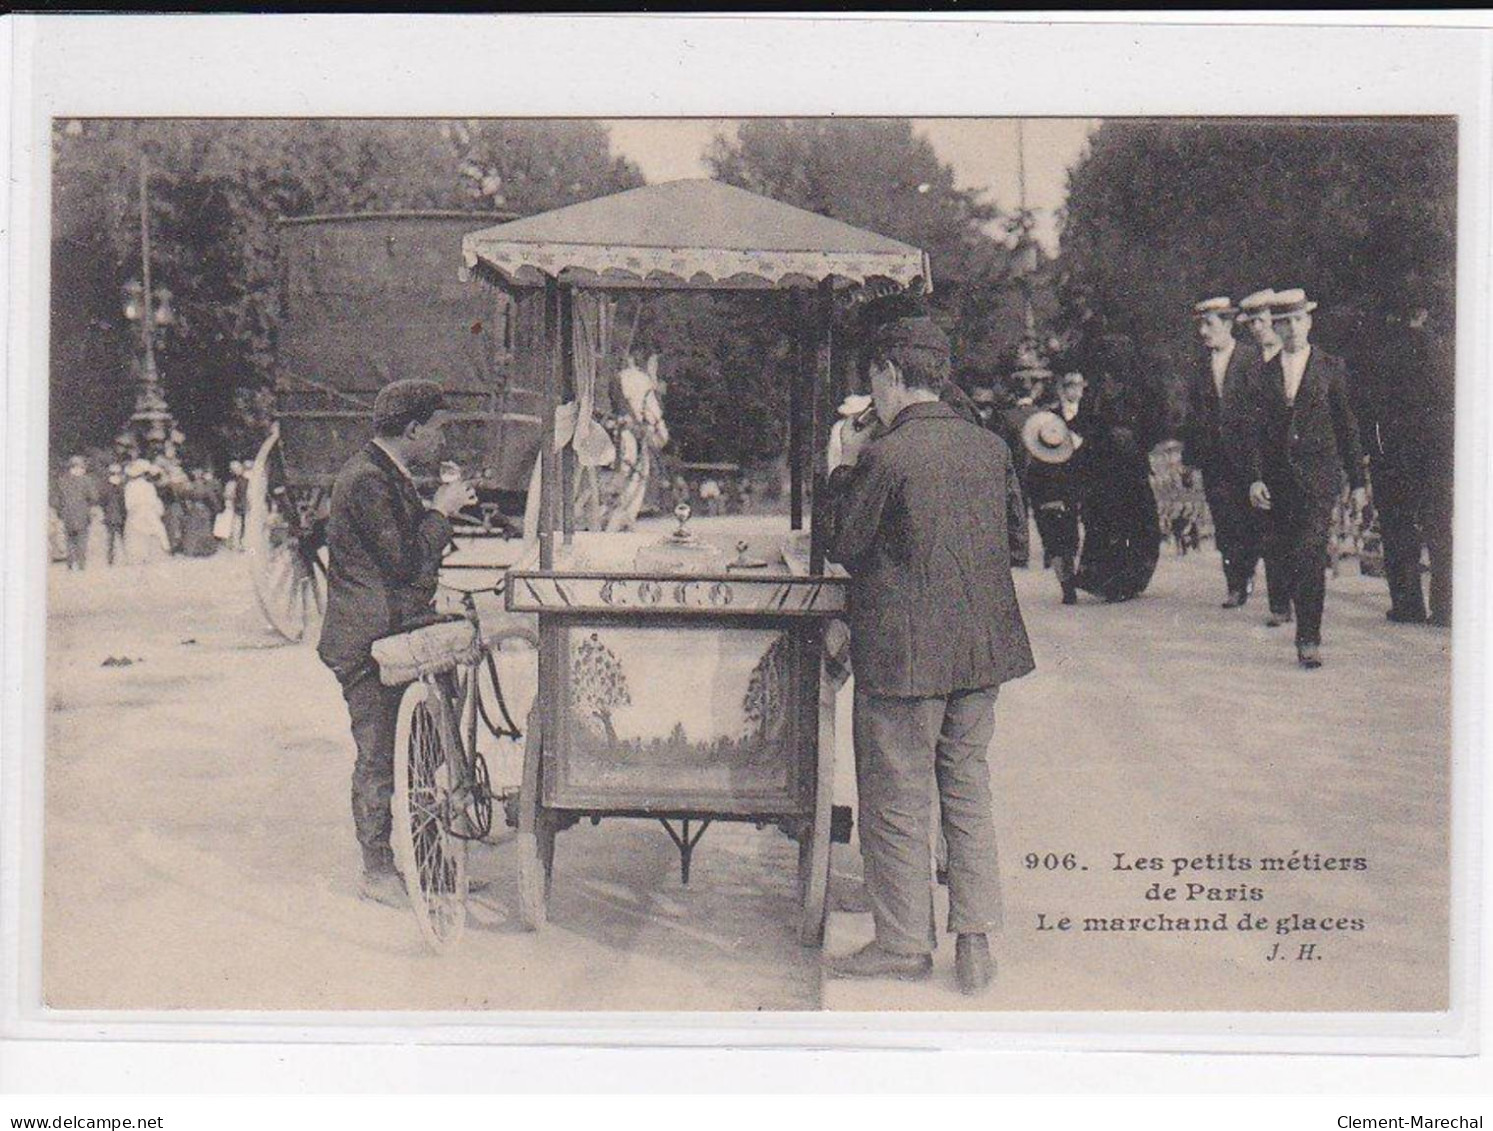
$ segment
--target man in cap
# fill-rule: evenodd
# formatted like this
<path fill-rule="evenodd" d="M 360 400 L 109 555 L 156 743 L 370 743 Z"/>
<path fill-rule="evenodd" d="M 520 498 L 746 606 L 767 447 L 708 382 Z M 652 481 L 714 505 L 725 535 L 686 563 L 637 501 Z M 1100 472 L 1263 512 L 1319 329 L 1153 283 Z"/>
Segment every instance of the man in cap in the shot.
<path fill-rule="evenodd" d="M 1202 472 L 1204 490 L 1215 528 L 1215 542 L 1222 558 L 1226 590 L 1225 608 L 1237 608 L 1247 603 L 1259 554 L 1258 526 L 1248 502 L 1248 483 L 1239 475 L 1230 448 L 1241 425 L 1242 406 L 1259 356 L 1249 345 L 1236 343 L 1232 329 L 1237 310 L 1227 297 L 1212 297 L 1195 303 L 1191 317 L 1206 351 L 1205 360 L 1192 374 L 1188 390 L 1188 415 L 1182 461 Z"/>
<path fill-rule="evenodd" d="M 431 612 L 439 565 L 452 533 L 450 516 L 476 499 L 471 485 L 464 481 L 442 483 L 428 506 L 416 492 L 414 473 L 436 471 L 445 445 L 442 386 L 429 380 L 399 380 L 380 389 L 374 404 L 374 438 L 350 459 L 338 475 L 333 488 L 327 536 L 329 554 L 327 610 L 317 653 L 339 679 L 348 708 L 357 755 L 352 780 L 352 806 L 356 836 L 362 849 L 363 873 L 360 895 L 392 906 L 404 906 L 405 894 L 395 868 L 390 842 L 395 728 L 402 687 L 384 687 L 370 649 L 375 640 L 397 632 Z"/>
<path fill-rule="evenodd" d="M 1262 513 L 1247 507 L 1254 530 L 1256 542 L 1264 562 L 1268 604 L 1267 627 L 1275 627 L 1292 622 L 1293 616 L 1285 568 L 1269 539 L 1265 537 L 1265 521 Z M 1253 292 L 1240 300 L 1237 320 L 1245 323 L 1259 352 L 1259 365 L 1267 365 L 1279 355 L 1283 344 L 1275 329 L 1272 306 L 1276 293 L 1273 289 L 1267 288 Z M 1240 465 L 1241 433 L 1231 437 L 1230 447 L 1236 466 Z"/>
<path fill-rule="evenodd" d="M 1302 289 L 1278 291 L 1271 306 L 1284 346 L 1277 358 L 1259 368 L 1251 391 L 1249 421 L 1242 444 L 1251 505 L 1269 515 L 1269 537 L 1282 557 L 1295 616 L 1298 662 L 1306 669 L 1320 668 L 1321 631 L 1331 518 L 1345 472 L 1358 507 L 1365 503 L 1364 468 L 1356 418 L 1350 404 L 1345 366 L 1341 360 L 1310 345 L 1313 303 Z"/>
<path fill-rule="evenodd" d="M 58 479 L 56 489 L 58 513 L 62 521 L 66 538 L 67 562 L 69 570 L 82 570 L 86 568 L 88 536 L 92 518 L 93 508 L 99 504 L 99 493 L 93 478 L 89 475 L 85 459 L 79 454 L 70 458 L 67 472 Z"/>
<path fill-rule="evenodd" d="M 1010 556 L 1019 510 L 1010 453 L 998 436 L 966 421 L 938 396 L 950 368 L 946 336 L 925 316 L 895 317 L 873 330 L 866 352 L 874 403 L 885 432 L 846 431 L 842 465 L 830 478 L 837 522 L 829 556 L 845 565 L 851 579 L 851 656 L 856 680 L 854 722 L 862 854 L 876 934 L 869 946 L 831 962 L 832 975 L 922 979 L 930 975 L 935 942 L 929 845 L 934 782 L 947 844 L 951 932 L 956 934 L 956 974 L 962 991 L 975 993 L 994 977 L 986 934 L 1000 925 L 999 878 L 987 756 L 994 729 L 994 706 L 999 685 L 1033 670 L 1033 660 L 1011 577 Z"/>

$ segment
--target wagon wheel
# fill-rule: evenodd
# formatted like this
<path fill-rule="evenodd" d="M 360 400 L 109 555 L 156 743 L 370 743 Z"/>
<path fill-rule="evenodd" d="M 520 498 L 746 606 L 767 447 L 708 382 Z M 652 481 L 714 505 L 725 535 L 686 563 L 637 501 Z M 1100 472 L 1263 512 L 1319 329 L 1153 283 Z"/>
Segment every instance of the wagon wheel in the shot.
<path fill-rule="evenodd" d="M 801 904 L 800 943 L 806 946 L 822 945 L 825 930 L 830 869 L 832 812 L 835 750 L 835 703 L 833 695 L 821 695 L 819 707 L 815 792 L 812 819 L 806 820 L 799 838 L 799 892 Z"/>
<path fill-rule="evenodd" d="M 517 848 L 518 866 L 519 918 L 525 929 L 538 930 L 546 924 L 553 873 L 555 830 L 552 820 L 539 804 L 542 746 L 537 705 L 528 717 L 523 779 L 519 798 Z"/>
<path fill-rule="evenodd" d="M 299 641 L 304 636 L 313 608 L 318 610 L 324 606 L 324 580 L 320 588 L 316 579 L 317 569 L 308 564 L 290 521 L 272 493 L 272 465 L 277 457 L 278 429 L 273 429 L 257 454 L 248 478 L 244 538 L 256 601 L 271 628 L 291 642 Z"/>
<path fill-rule="evenodd" d="M 454 784 L 451 766 L 460 753 L 448 748 L 456 733 L 449 705 L 422 680 L 407 687 L 400 704 L 396 730 L 391 842 L 422 938 L 438 954 L 456 943 L 464 931 L 468 888 L 466 840 L 452 834 L 450 796 Z"/>

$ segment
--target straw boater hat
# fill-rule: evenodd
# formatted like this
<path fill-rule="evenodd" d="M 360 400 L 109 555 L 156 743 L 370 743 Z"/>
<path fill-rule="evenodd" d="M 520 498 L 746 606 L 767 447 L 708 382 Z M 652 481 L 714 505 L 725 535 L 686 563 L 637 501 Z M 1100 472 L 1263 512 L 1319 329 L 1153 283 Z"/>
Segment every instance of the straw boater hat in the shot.
<path fill-rule="evenodd" d="M 846 396 L 839 406 L 837 411 L 839 416 L 843 418 L 852 418 L 858 416 L 870 407 L 873 398 L 867 394 L 852 393 Z"/>
<path fill-rule="evenodd" d="M 1204 299 L 1194 304 L 1192 308 L 1192 317 L 1200 319 L 1214 315 L 1226 320 L 1232 317 L 1238 312 L 1228 297 L 1220 296 Z"/>
<path fill-rule="evenodd" d="M 1316 309 L 1318 304 L 1308 300 L 1305 290 L 1301 288 L 1293 288 L 1275 292 L 1271 305 L 1272 317 L 1276 319 L 1285 318 L 1298 313 L 1308 313 Z"/>
<path fill-rule="evenodd" d="M 1073 433 L 1059 414 L 1044 410 L 1033 413 L 1022 425 L 1021 438 L 1024 446 L 1033 457 L 1044 463 L 1061 464 L 1071 458 L 1075 450 Z"/>
<path fill-rule="evenodd" d="M 1246 321 L 1262 313 L 1269 313 L 1271 306 L 1276 300 L 1276 293 L 1273 289 L 1267 288 L 1252 293 L 1240 300 L 1239 307 L 1238 321 Z"/>

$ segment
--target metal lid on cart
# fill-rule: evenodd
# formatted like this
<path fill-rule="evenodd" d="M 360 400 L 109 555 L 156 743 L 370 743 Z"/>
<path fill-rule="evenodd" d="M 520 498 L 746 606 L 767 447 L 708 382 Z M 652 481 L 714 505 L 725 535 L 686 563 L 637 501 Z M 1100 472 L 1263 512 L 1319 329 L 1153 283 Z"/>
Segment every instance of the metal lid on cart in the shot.
<path fill-rule="evenodd" d="M 829 277 L 845 285 L 877 280 L 932 289 L 928 254 L 911 245 L 711 179 L 685 179 L 637 188 L 470 233 L 463 238 L 463 267 L 507 286 L 539 286 L 549 277 L 577 285 L 602 288 L 711 289 L 761 289 L 809 287 Z"/>

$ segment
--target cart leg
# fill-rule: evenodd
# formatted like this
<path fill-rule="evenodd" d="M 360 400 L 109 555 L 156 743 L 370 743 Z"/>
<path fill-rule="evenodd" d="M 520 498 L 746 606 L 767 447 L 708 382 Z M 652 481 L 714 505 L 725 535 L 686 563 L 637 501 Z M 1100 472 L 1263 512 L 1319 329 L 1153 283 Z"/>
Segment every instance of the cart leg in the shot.
<path fill-rule="evenodd" d="M 525 749 L 524 768 L 519 800 L 519 818 L 516 842 L 518 862 L 519 916 L 523 926 L 532 931 L 545 926 L 553 856 L 554 831 L 540 809 L 539 798 L 541 778 L 542 742 L 539 711 L 536 706 L 529 716 Z"/>
<path fill-rule="evenodd" d="M 681 884 L 687 886 L 689 882 L 693 851 L 711 824 L 711 819 L 703 819 L 692 837 L 689 818 L 682 818 L 680 831 L 676 832 L 669 820 L 660 818 L 660 822 L 679 850 L 681 870 Z"/>
<path fill-rule="evenodd" d="M 824 940 L 830 867 L 831 834 L 835 749 L 835 695 L 833 682 L 821 675 L 817 744 L 815 801 L 812 821 L 807 823 L 800 837 L 799 873 L 801 902 L 800 943 L 806 946 L 820 946 Z"/>

